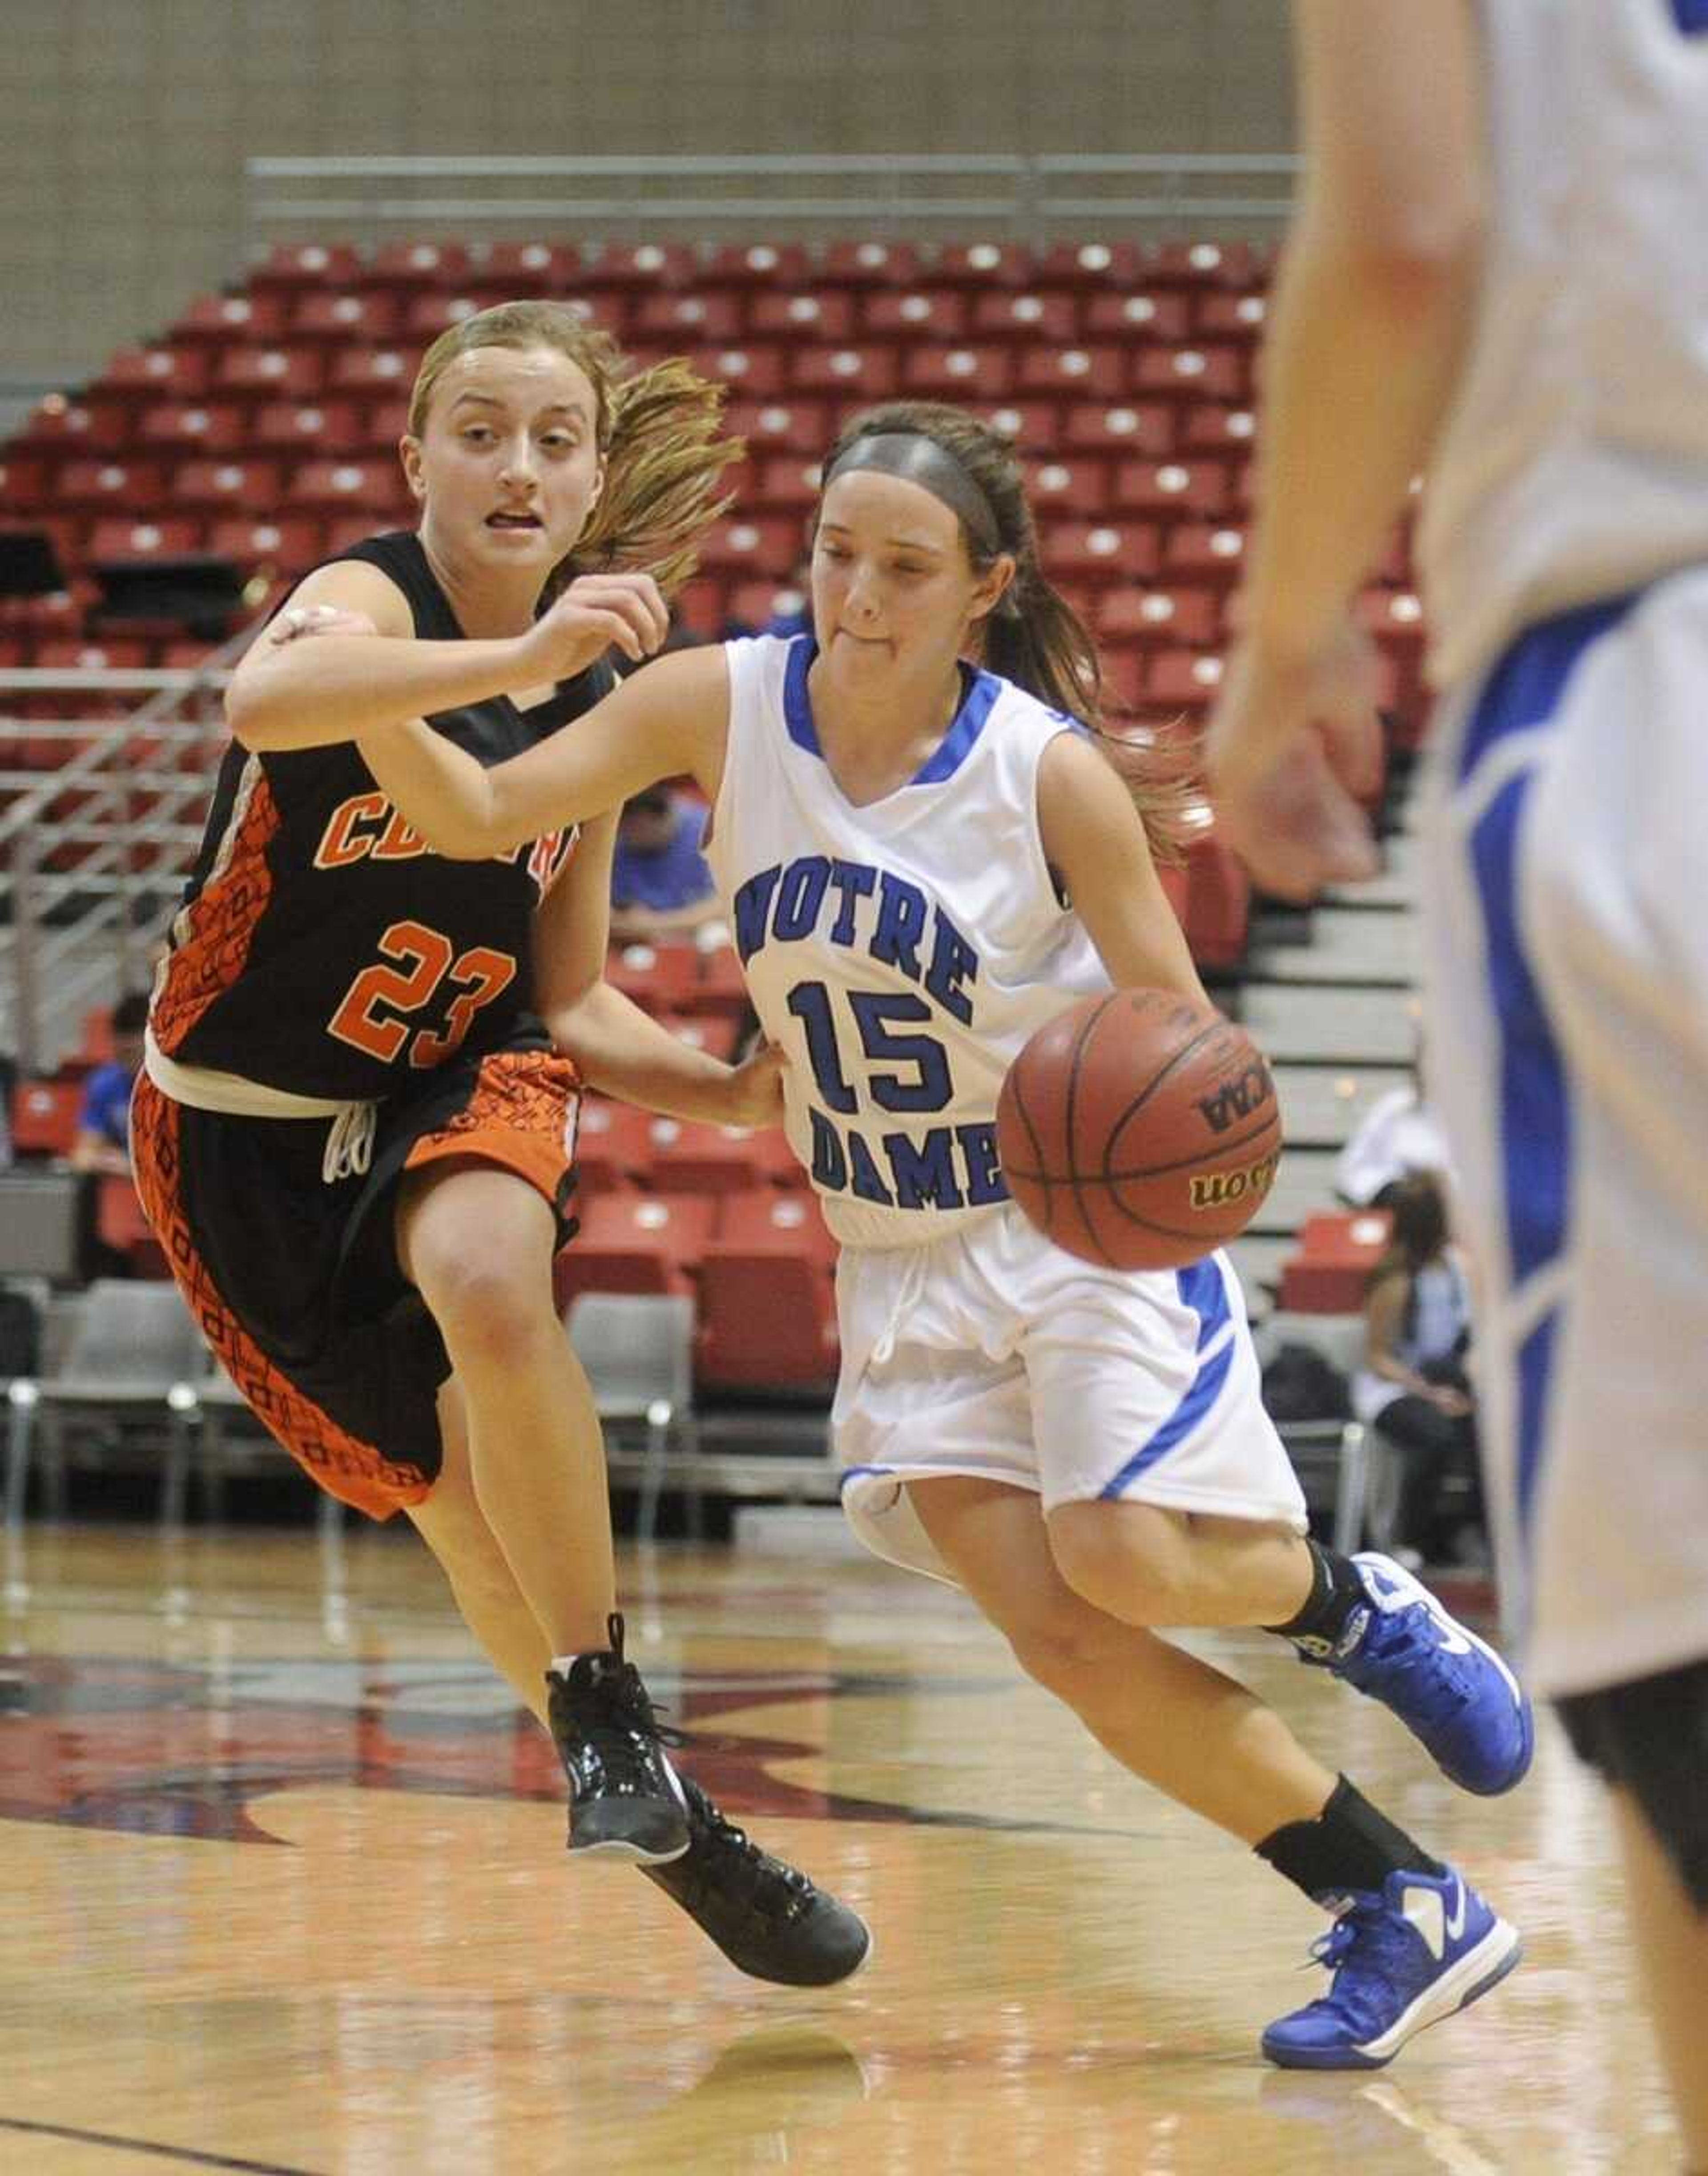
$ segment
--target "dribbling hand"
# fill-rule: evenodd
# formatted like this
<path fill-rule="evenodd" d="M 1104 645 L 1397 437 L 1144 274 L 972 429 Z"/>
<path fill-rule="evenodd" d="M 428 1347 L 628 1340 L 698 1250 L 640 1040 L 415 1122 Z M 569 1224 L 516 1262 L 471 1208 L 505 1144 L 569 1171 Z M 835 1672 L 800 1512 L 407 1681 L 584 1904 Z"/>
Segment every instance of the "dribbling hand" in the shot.
<path fill-rule="evenodd" d="M 634 663 L 640 663 L 661 649 L 669 631 L 669 612 L 654 578 L 642 572 L 585 575 L 575 579 L 517 645 L 525 665 L 522 684 L 573 678 L 614 647 Z"/>

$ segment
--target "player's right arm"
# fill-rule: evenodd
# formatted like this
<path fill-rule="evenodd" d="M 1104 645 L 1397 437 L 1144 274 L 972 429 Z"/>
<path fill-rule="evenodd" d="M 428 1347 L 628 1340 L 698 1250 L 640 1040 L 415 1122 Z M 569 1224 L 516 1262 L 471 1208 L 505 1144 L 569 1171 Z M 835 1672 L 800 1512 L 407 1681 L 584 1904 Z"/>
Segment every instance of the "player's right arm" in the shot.
<path fill-rule="evenodd" d="M 299 749 L 348 743 L 379 729 L 514 691 L 575 677 L 613 646 L 637 661 L 659 648 L 668 626 L 666 608 L 651 578 L 640 574 L 584 577 L 573 583 L 548 613 L 519 636 L 492 639 L 424 640 L 416 637 L 409 601 L 384 574 L 363 561 L 340 561 L 316 570 L 296 590 L 279 633 L 290 629 L 290 615 L 326 607 L 365 617 L 374 634 L 316 633 L 313 640 L 276 639 L 269 628 L 253 644 L 234 673 L 226 699 L 226 720 L 236 740 L 256 752 Z"/>
<path fill-rule="evenodd" d="M 488 769 L 422 725 L 410 724 L 362 738 L 361 753 L 376 781 L 409 824 L 438 852 L 455 859 L 481 859 L 612 809 L 634 794 L 670 777 L 692 776 L 714 806 L 722 775 L 729 712 L 728 668 L 721 646 L 675 652 L 629 677 L 581 718 L 558 731 L 524 754 Z"/>

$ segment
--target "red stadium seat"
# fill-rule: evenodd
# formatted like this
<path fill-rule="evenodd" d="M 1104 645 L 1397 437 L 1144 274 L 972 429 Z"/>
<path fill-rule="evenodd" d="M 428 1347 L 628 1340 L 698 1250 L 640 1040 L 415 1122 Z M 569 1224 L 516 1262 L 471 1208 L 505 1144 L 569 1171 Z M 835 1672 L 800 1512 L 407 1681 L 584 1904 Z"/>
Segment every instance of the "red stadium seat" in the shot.
<path fill-rule="evenodd" d="M 581 1217 L 579 1236 L 557 1258 L 553 1293 L 561 1312 L 580 1292 L 692 1293 L 694 1273 L 711 1234 L 715 1205 L 710 1197 L 644 1196 L 613 1192 L 590 1200 Z"/>
<path fill-rule="evenodd" d="M 460 242 L 397 240 L 380 246 L 366 270 L 364 283 L 371 288 L 457 288 L 466 283 L 471 275 L 468 248 Z"/>
<path fill-rule="evenodd" d="M 275 509 L 281 485 L 281 472 L 278 464 L 265 460 L 239 461 L 199 459 L 181 464 L 173 473 L 170 490 L 171 501 L 185 508 L 224 512 L 245 511 L 257 518 Z"/>
<path fill-rule="evenodd" d="M 1113 338 L 1148 340 L 1172 344 L 1185 340 L 1191 322 L 1186 299 L 1179 295 L 1136 293 L 1102 294 L 1088 296 L 1083 307 L 1084 335 L 1088 339 L 1104 340 Z"/>
<path fill-rule="evenodd" d="M 704 270 L 708 284 L 717 288 L 777 288 L 797 290 L 810 284 L 813 275 L 811 258 L 804 245 L 797 243 L 729 243 L 713 249 Z"/>
<path fill-rule="evenodd" d="M 332 458 L 354 456 L 363 451 L 371 443 L 360 406 L 352 400 L 322 403 L 271 402 L 258 409 L 247 433 L 247 443 L 262 453 L 282 453 L 298 458 Z"/>
<path fill-rule="evenodd" d="M 202 523 L 193 519 L 182 517 L 139 521 L 126 517 L 95 521 L 89 536 L 88 553 L 91 563 L 143 561 L 194 552 L 202 543 Z"/>
<path fill-rule="evenodd" d="M 281 346 L 227 348 L 219 355 L 213 381 L 222 392 L 248 394 L 257 400 L 313 399 L 321 389 L 324 367 L 320 351 L 312 347 L 286 347 Z"/>
<path fill-rule="evenodd" d="M 812 1194 L 759 1191 L 730 1195 L 723 1202 L 714 1238 L 702 1254 L 700 1272 L 700 1336 L 696 1368 L 702 1382 L 722 1387 L 830 1387 L 838 1358 L 833 1276 L 836 1249 Z"/>
<path fill-rule="evenodd" d="M 316 512 L 331 515 L 357 509 L 380 515 L 402 511 L 410 504 L 404 480 L 395 465 L 377 460 L 338 461 L 318 459 L 302 465 L 284 492 L 282 504 L 291 512 Z"/>
<path fill-rule="evenodd" d="M 234 405 L 169 402 L 146 409 L 139 419 L 137 433 L 139 444 L 150 452 L 177 454 L 236 454 L 245 449 L 251 442 L 242 411 Z"/>
<path fill-rule="evenodd" d="M 1152 660 L 1146 676 L 1145 691 L 1147 701 L 1158 707 L 1184 711 L 1193 715 L 1206 711 L 1214 700 L 1221 679 L 1222 660 L 1214 653 L 1165 650 Z"/>
<path fill-rule="evenodd" d="M 246 568 L 266 563 L 291 573 L 303 571 L 324 555 L 324 528 L 317 518 L 293 516 L 284 520 L 258 520 L 240 516 L 217 520 L 209 527 L 209 549 Z"/>
<path fill-rule="evenodd" d="M 160 503 L 163 479 L 160 465 L 147 460 L 105 460 L 77 459 L 67 463 L 61 471 L 54 492 L 58 505 L 66 511 L 94 514 L 130 512 L 140 514 L 155 511 Z"/>
<path fill-rule="evenodd" d="M 729 436 L 747 438 L 753 453 L 787 450 L 818 457 L 827 447 L 834 433 L 829 406 L 821 400 L 791 396 L 783 401 L 764 402 L 740 398 L 728 401 L 724 411 L 724 427 Z"/>
<path fill-rule="evenodd" d="M 1027 497 L 1041 520 L 1070 515 L 1089 520 L 1104 514 L 1109 503 L 1109 479 L 1107 464 L 1094 458 L 1066 462 L 1048 458 L 1026 464 Z"/>
<path fill-rule="evenodd" d="M 981 292 L 973 298 L 971 323 L 974 336 L 981 340 L 997 340 L 1010 342 L 1042 340 L 1070 345 L 1079 336 L 1076 297 L 1067 292 L 1041 293 L 1029 290 L 1020 292 L 1001 291 Z"/>
<path fill-rule="evenodd" d="M 1084 290 L 1112 289 L 1124 295 L 1142 283 L 1144 256 L 1140 246 L 1134 243 L 1061 243 L 1052 245 L 1035 261 L 1035 277 L 1040 284 Z"/>
<path fill-rule="evenodd" d="M 293 345 L 307 343 L 340 344 L 356 342 L 383 345 L 396 337 L 401 320 L 398 298 L 389 293 L 345 293 L 311 288 L 292 299 L 286 336 Z"/>
<path fill-rule="evenodd" d="M 504 288 L 510 295 L 552 296 L 575 287 L 584 277 L 585 264 L 581 251 L 574 244 L 498 242 L 490 244 L 480 263 L 480 274 L 483 282 Z"/>
<path fill-rule="evenodd" d="M 628 320 L 631 336 L 644 336 L 669 345 L 703 345 L 709 342 L 737 343 L 744 329 L 742 308 L 735 297 L 727 294 L 666 292 L 643 296 L 633 306 Z"/>
<path fill-rule="evenodd" d="M 1216 519 L 1228 509 L 1227 472 L 1218 465 L 1208 461 L 1157 463 L 1140 460 L 1120 462 L 1115 471 L 1112 506 L 1119 512 L 1140 514 L 1162 522 L 1183 519 Z"/>
<path fill-rule="evenodd" d="M 1174 449 L 1174 420 L 1172 407 L 1163 403 L 1136 404 L 1074 401 L 1069 406 L 1060 437 L 1063 452 L 1101 452 L 1157 459 L 1167 456 Z"/>
<path fill-rule="evenodd" d="M 851 340 L 855 333 L 855 309 L 852 297 L 834 292 L 761 292 L 753 293 L 748 306 L 747 322 L 748 334 L 773 340 L 836 343 Z"/>
<path fill-rule="evenodd" d="M 1041 555 L 1045 574 L 1050 577 L 1100 585 L 1153 578 L 1158 568 L 1157 533 L 1147 525 L 1134 523 L 1050 523 L 1042 533 Z"/>
<path fill-rule="evenodd" d="M 851 407 L 893 396 L 898 387 L 898 368 L 895 351 L 886 346 L 866 343 L 843 347 L 816 344 L 802 345 L 789 351 L 789 381 L 791 392 L 834 395 L 842 406 Z"/>
<path fill-rule="evenodd" d="M 1245 953 L 1249 919 L 1250 880 L 1243 866 L 1229 851 L 1210 838 L 1195 840 L 1189 856 L 1187 897 L 1181 919 L 1194 956 L 1201 966 L 1226 970 L 1239 966 Z"/>
<path fill-rule="evenodd" d="M 1030 251 L 1017 244 L 981 242 L 946 246 L 938 253 L 930 272 L 931 282 L 983 290 L 993 287 L 1024 287 L 1035 282 L 1038 270 Z"/>
<path fill-rule="evenodd" d="M 873 291 L 862 298 L 859 314 L 862 335 L 889 340 L 902 339 L 955 342 L 965 337 L 969 315 L 966 296 L 958 291 L 941 289 L 900 292 L 888 289 Z"/>
<path fill-rule="evenodd" d="M 1093 398 L 1113 400 L 1128 390 L 1127 360 L 1122 349 L 1116 345 L 1038 347 L 1023 351 L 1017 358 L 1017 384 L 1023 391 L 1070 395 L 1077 400 Z"/>
<path fill-rule="evenodd" d="M 727 1194 L 751 1189 L 770 1180 L 791 1183 L 800 1169 L 780 1127 L 757 1130 L 661 1118 L 653 1119 L 650 1128 L 651 1185 L 668 1194 Z"/>
<path fill-rule="evenodd" d="M 425 289 L 402 296 L 399 335 L 402 345 L 424 350 L 443 333 L 474 315 L 484 306 L 481 296 L 464 290 Z"/>
<path fill-rule="evenodd" d="M 843 241 L 830 242 L 824 252 L 822 270 L 824 279 L 839 287 L 915 289 L 923 278 L 918 253 L 911 245 L 894 242 Z"/>
<path fill-rule="evenodd" d="M 699 546 L 701 564 L 709 574 L 768 574 L 781 581 L 786 579 L 801 556 L 803 543 L 798 522 L 784 516 L 772 516 L 755 520 L 726 520 L 714 525 Z"/>
<path fill-rule="evenodd" d="M 1369 1276 L 1389 1243 L 1390 1219 L 1385 1211 L 1317 1212 L 1307 1217 L 1298 1233 L 1296 1250 L 1281 1266 L 1278 1303 L 1289 1311 L 1350 1314 L 1362 1310 Z"/>
<path fill-rule="evenodd" d="M 1009 398 L 996 402 L 974 401 L 966 405 L 1020 452 L 1047 455 L 1056 453 L 1058 435 L 1055 404 L 1048 400 L 1024 400 Z"/>
<path fill-rule="evenodd" d="M 363 269 L 359 253 L 352 244 L 278 243 L 270 249 L 262 265 L 251 275 L 250 286 L 257 293 L 281 289 L 295 291 L 317 287 L 344 291 L 356 283 Z"/>
<path fill-rule="evenodd" d="M 687 243 L 612 245 L 584 258 L 579 285 L 590 291 L 612 287 L 631 291 L 661 288 L 688 289 L 701 283 L 704 278 L 695 250 Z"/>
<path fill-rule="evenodd" d="M 689 943 L 661 943 L 656 945 L 639 943 L 613 949 L 607 956 L 605 981 L 654 1015 L 684 1008 L 687 996 L 699 979 L 699 955 Z"/>
<path fill-rule="evenodd" d="M 768 400 L 781 392 L 784 383 L 783 351 L 766 342 L 745 340 L 721 347 L 696 345 L 689 351 L 688 359 L 699 373 L 749 398 Z"/>
<path fill-rule="evenodd" d="M 633 1106 L 590 1095 L 583 1101 L 576 1136 L 576 1161 L 582 1187 L 577 1200 L 583 1210 L 594 1195 L 645 1181 L 650 1167 L 652 1114 Z"/>
<path fill-rule="evenodd" d="M 328 360 L 327 389 L 334 393 L 388 398 L 406 398 L 415 377 L 416 359 L 412 351 L 394 346 L 372 350 L 360 345 L 334 352 Z"/>
<path fill-rule="evenodd" d="M 11 1131 L 14 1151 L 17 1155 L 68 1156 L 75 1139 L 84 1094 L 80 1080 L 21 1080 L 14 1089 L 11 1103 Z"/>
<path fill-rule="evenodd" d="M 216 347 L 270 342 L 282 337 L 287 315 L 285 302 L 275 294 L 209 295 L 199 298 L 173 325 L 170 336 L 173 343 L 202 341 Z"/>
<path fill-rule="evenodd" d="M 1221 630 L 1221 598 L 1218 593 L 1203 589 L 1153 588 L 1135 586 L 1112 590 L 1099 601 L 1096 631 L 1103 639 L 1132 643 L 1149 648 L 1208 647 L 1220 639 Z"/>
<path fill-rule="evenodd" d="M 110 358 L 95 390 L 154 404 L 165 400 L 194 400 L 207 394 L 212 379 L 209 352 L 199 348 L 158 346 L 119 350 Z"/>
<path fill-rule="evenodd" d="M 819 460 L 785 455 L 770 457 L 760 462 L 752 487 L 738 492 L 737 503 L 766 509 L 807 509 L 816 504 L 819 492 L 821 471 Z"/>
<path fill-rule="evenodd" d="M 1255 418 L 1250 408 L 1230 407 L 1221 402 L 1207 402 L 1190 406 L 1182 421 L 1178 449 L 1183 453 L 1249 456 L 1254 435 Z"/>
<path fill-rule="evenodd" d="M 1209 397 L 1232 403 L 1244 402 L 1250 392 L 1248 361 L 1241 351 L 1227 345 L 1199 347 L 1161 345 L 1140 348 L 1134 356 L 1131 387 L 1135 392 L 1200 401 Z"/>
<path fill-rule="evenodd" d="M 905 345 L 901 358 L 901 383 L 910 395 L 960 401 L 998 398 L 1008 393 L 1014 379 L 1014 362 L 1009 352 L 994 345 L 946 347 L 929 343 Z"/>
<path fill-rule="evenodd" d="M 1167 531 L 1162 559 L 1170 580 L 1194 581 L 1230 589 L 1243 577 L 1244 530 L 1235 525 L 1189 523 L 1176 525 Z"/>
<path fill-rule="evenodd" d="M 1264 295 L 1213 291 L 1193 297 L 1191 314 L 1191 337 L 1200 341 L 1228 340 L 1254 343 L 1261 338 L 1266 317 L 1266 303 Z"/>

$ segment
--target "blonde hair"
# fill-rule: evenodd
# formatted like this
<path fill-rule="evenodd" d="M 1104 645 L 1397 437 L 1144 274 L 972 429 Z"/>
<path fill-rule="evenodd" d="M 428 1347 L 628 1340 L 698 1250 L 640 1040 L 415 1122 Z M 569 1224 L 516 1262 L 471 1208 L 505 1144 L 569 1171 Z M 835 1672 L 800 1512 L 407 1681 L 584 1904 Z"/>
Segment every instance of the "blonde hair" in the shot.
<path fill-rule="evenodd" d="M 1157 860 L 1178 864 L 1192 831 L 1193 784 L 1180 764 L 1157 748 L 1150 736 L 1131 738 L 1107 729 L 1102 713 L 1101 666 L 1095 641 L 1079 615 L 1047 579 L 1039 560 L 1036 529 L 1019 460 L 1011 441 L 965 410 L 936 402 L 900 400 L 865 410 L 845 424 L 823 464 L 826 476 L 855 440 L 869 434 L 914 433 L 928 438 L 954 458 L 972 479 L 989 505 L 998 540 L 995 551 L 983 551 L 964 522 L 957 522 L 971 566 L 982 574 L 1003 553 L 1013 557 L 1016 568 L 1009 590 L 973 631 L 978 662 L 1085 726 L 1131 794 Z"/>
<path fill-rule="evenodd" d="M 520 299 L 496 305 L 455 323 L 433 341 L 422 359 L 410 400 L 407 429 L 417 439 L 424 434 L 435 391 L 449 367 L 463 355 L 484 348 L 554 350 L 582 369 L 594 391 L 596 443 L 606 469 L 605 488 L 572 552 L 554 570 L 546 592 L 549 600 L 579 573 L 623 568 L 650 571 L 667 596 L 680 587 L 695 570 L 698 540 L 731 502 L 717 491 L 724 470 L 744 454 L 742 442 L 718 435 L 725 390 L 674 358 L 633 373 L 612 336 L 568 304 Z"/>

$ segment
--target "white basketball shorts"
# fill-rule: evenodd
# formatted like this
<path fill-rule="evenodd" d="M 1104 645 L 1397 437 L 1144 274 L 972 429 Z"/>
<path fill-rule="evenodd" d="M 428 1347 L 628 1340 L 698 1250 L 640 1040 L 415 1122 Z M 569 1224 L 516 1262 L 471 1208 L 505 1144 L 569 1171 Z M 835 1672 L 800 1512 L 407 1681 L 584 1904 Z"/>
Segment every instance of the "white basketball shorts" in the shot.
<path fill-rule="evenodd" d="M 910 1506 L 907 1482 L 951 1476 L 980 1477 L 1036 1492 L 1046 1512 L 1062 1503 L 1137 1500 L 1181 1510 L 1280 1522 L 1303 1532 L 1308 1522 L 1297 1477 L 1259 1398 L 1259 1374 L 1237 1276 L 1221 1254 L 1179 1272 L 1123 1274 L 1085 1265 L 1050 1243 L 1013 1206 L 916 1248 L 845 1248 L 837 1270 L 843 1364 L 832 1420 L 846 1513 L 861 1539 L 881 1558 L 944 1580 L 951 1577 Z"/>
<path fill-rule="evenodd" d="M 1575 609 L 1527 630 L 1475 689 L 1447 699 L 1433 742 L 1427 824 L 1428 1091 L 1446 1124 L 1458 1176 L 1455 1219 L 1475 1260 L 1482 1430 L 1507 1614 L 1523 1635 L 1534 1688 L 1553 1695 L 1593 1690 L 1708 1656 L 1708 572 L 1688 570 L 1627 597 Z"/>

